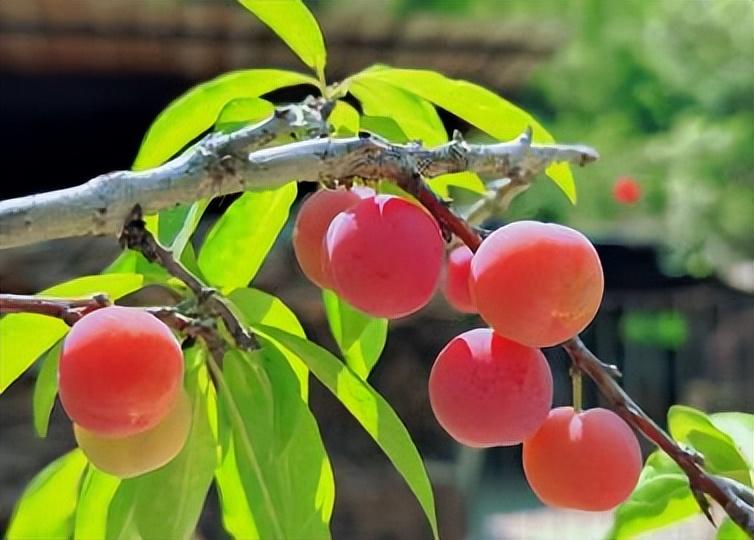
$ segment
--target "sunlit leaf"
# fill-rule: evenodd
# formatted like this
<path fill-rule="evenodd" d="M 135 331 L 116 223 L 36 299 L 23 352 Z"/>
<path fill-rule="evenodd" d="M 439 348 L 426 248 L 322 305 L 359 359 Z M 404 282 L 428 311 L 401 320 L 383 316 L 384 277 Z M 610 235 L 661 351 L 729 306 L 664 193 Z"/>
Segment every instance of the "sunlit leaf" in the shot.
<path fill-rule="evenodd" d="M 357 310 L 340 298 L 333 292 L 326 289 L 322 291 L 323 301 L 330 329 L 343 355 L 344 359 L 357 375 L 366 380 L 381 354 L 387 338 L 388 323 L 387 319 L 371 317 Z"/>
<path fill-rule="evenodd" d="M 653 476 L 639 485 L 629 499 L 619 507 L 616 512 L 613 530 L 607 537 L 618 540 L 632 538 L 638 534 L 670 525 L 700 513 L 699 507 L 688 486 L 688 478 L 683 474 Z"/>
<path fill-rule="evenodd" d="M 404 89 L 454 114 L 499 140 L 510 140 L 521 134 L 528 126 L 532 126 L 534 142 L 551 143 L 554 139 L 533 116 L 503 98 L 480 86 L 467 81 L 451 79 L 433 71 L 427 70 L 387 68 L 383 66 L 378 69 L 368 69 L 356 75 L 353 83 L 379 81 Z M 558 163 L 548 167 L 547 173 L 573 203 L 576 199 L 576 191 L 570 167 L 565 163 Z"/>
<path fill-rule="evenodd" d="M 202 199 L 189 205 L 181 205 L 175 208 L 160 212 L 159 217 L 158 237 L 159 241 L 171 251 L 174 257 L 180 259 L 209 203 L 209 199 Z"/>
<path fill-rule="evenodd" d="M 305 64 L 313 69 L 319 76 L 323 76 L 326 60 L 326 52 L 323 37 L 316 19 L 303 2 L 299 0 L 237 0 L 253 13 L 285 42 Z"/>
<path fill-rule="evenodd" d="M 237 463 L 232 438 L 227 438 L 228 447 L 221 464 L 216 470 L 215 479 L 219 494 L 222 517 L 222 521 L 226 531 L 234 538 L 246 540 L 259 540 L 260 536 L 255 522 L 255 518 L 246 496 Z"/>
<path fill-rule="evenodd" d="M 36 432 L 41 437 L 46 437 L 48 428 L 49 419 L 55 400 L 57 393 L 58 386 L 57 373 L 60 354 L 62 346 L 62 340 L 47 352 L 42 360 L 41 365 L 34 388 L 33 401 L 33 421 Z"/>
<path fill-rule="evenodd" d="M 405 480 L 419 502 L 428 520 L 435 539 L 438 535 L 434 498 L 428 476 L 420 455 L 404 425 L 390 405 L 371 386 L 352 371 L 349 367 L 323 348 L 305 339 L 268 326 L 255 325 L 254 330 L 259 334 L 271 340 L 281 349 L 286 349 L 297 355 L 306 363 L 310 370 L 337 398 L 356 419 L 381 448 Z"/>
<path fill-rule="evenodd" d="M 444 199 L 451 198 L 449 187 L 454 187 L 461 188 L 479 195 L 485 194 L 486 190 L 486 186 L 476 173 L 468 172 L 460 172 L 441 175 L 428 180 L 429 187 L 438 195 Z"/>
<path fill-rule="evenodd" d="M 28 485 L 17 503 L 6 534 L 7 540 L 67 540 L 73 534 L 74 516 L 81 478 L 88 463 L 79 449 L 72 451 L 53 462 L 36 475 Z"/>
<path fill-rule="evenodd" d="M 740 454 L 744 457 L 750 470 L 754 470 L 754 414 L 750 414 L 738 412 L 721 412 L 708 415 L 710 420 L 714 426 L 725 433 L 731 438 Z"/>
<path fill-rule="evenodd" d="M 360 101 L 364 114 L 373 117 L 383 117 L 392 119 L 409 139 L 422 141 L 425 146 L 434 147 L 447 141 L 447 134 L 440 118 L 432 104 L 413 93 L 404 90 L 391 84 L 370 78 L 362 80 L 357 78 L 351 83 L 350 92 Z"/>
<path fill-rule="evenodd" d="M 82 482 L 76 512 L 73 540 L 87 540 L 113 537 L 112 531 L 108 532 L 108 519 L 111 503 L 121 482 L 119 478 L 100 471 L 90 465 L 87 469 Z"/>
<path fill-rule="evenodd" d="M 261 98 L 239 98 L 231 101 L 225 105 L 219 114 L 215 124 L 216 130 L 227 132 L 237 129 L 245 125 L 260 121 L 270 116 L 274 111 L 275 107 L 271 102 Z"/>
<path fill-rule="evenodd" d="M 328 118 L 328 121 L 335 131 L 335 134 L 339 136 L 351 136 L 358 133 L 360 124 L 358 111 L 349 104 L 342 100 L 338 100 L 333 110 Z"/>
<path fill-rule="evenodd" d="M 210 283 L 226 292 L 247 285 L 257 273 L 288 218 L 291 205 L 295 199 L 298 187 L 294 181 L 273 190 L 246 192 L 237 199 L 220 218 L 211 229 L 199 253 L 198 262 L 199 267 Z"/>
<path fill-rule="evenodd" d="M 62 320 L 42 315 L 26 313 L 4 315 L 0 320 L 0 394 L 17 378 L 43 353 L 51 347 L 66 334 L 69 328 Z M 80 277 L 42 291 L 39 296 L 78 298 L 100 293 L 106 294 L 113 300 L 140 289 L 144 278 L 138 274 L 122 273 Z"/>
<path fill-rule="evenodd" d="M 229 297 L 239 312 L 241 319 L 246 325 L 257 324 L 262 324 L 275 327 L 298 336 L 305 337 L 303 328 L 293 311 L 278 298 L 266 292 L 252 288 L 240 288 L 232 292 Z M 285 354 L 287 359 L 299 380 L 302 398 L 307 402 L 308 396 L 308 383 L 309 371 L 305 364 L 294 354 Z"/>
<path fill-rule="evenodd" d="M 752 482 L 748 464 L 731 437 L 716 427 L 712 421 L 705 413 L 687 406 L 673 405 L 668 412 L 668 427 L 671 435 L 678 441 L 690 446 L 700 452 L 704 457 L 706 469 L 710 472 L 732 478 L 749 486 Z"/>
<path fill-rule="evenodd" d="M 284 70 L 268 69 L 251 69 L 232 72 L 195 86 L 167 106 L 150 126 L 145 136 L 133 165 L 133 170 L 142 170 L 157 166 L 173 156 L 202 133 L 212 127 L 224 106 L 233 99 L 248 97 L 253 98 L 283 87 L 302 84 L 317 84 L 317 81 L 306 75 Z"/>
<path fill-rule="evenodd" d="M 228 492 L 235 486 L 235 495 L 245 497 L 246 506 L 234 500 L 230 514 L 232 526 L 256 533 L 262 538 L 329 538 L 329 523 L 334 501 L 334 482 L 329 462 L 316 422 L 307 405 L 301 398 L 299 384 L 292 370 L 279 352 L 266 345 L 263 350 L 247 353 L 236 350 L 225 355 L 223 374 L 225 384 L 220 386 L 219 404 L 233 429 L 235 471 L 226 454 L 220 478 L 225 480 L 226 500 Z M 238 489 L 238 479 L 243 489 L 241 494 Z"/>

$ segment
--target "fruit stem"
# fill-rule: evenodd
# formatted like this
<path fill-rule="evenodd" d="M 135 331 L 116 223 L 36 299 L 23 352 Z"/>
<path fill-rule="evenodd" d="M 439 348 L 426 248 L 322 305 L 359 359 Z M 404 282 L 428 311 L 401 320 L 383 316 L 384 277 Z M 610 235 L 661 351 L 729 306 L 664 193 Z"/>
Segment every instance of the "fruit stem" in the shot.
<path fill-rule="evenodd" d="M 581 412 L 583 403 L 582 400 L 583 379 L 581 370 L 573 366 L 569 369 L 572 386 L 572 402 L 575 413 Z"/>

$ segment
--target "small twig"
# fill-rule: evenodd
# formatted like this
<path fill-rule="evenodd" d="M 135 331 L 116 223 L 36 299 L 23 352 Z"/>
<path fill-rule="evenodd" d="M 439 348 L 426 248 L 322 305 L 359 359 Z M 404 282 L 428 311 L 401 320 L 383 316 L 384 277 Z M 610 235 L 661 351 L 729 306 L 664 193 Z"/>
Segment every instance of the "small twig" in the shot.
<path fill-rule="evenodd" d="M 158 263 L 166 269 L 168 273 L 182 281 L 192 291 L 200 305 L 206 306 L 208 313 L 219 317 L 225 325 L 239 348 L 246 350 L 258 348 L 256 340 L 243 324 L 233 311 L 226 299 L 214 289 L 207 286 L 186 268 L 173 256 L 171 251 L 162 246 L 146 227 L 142 215 L 141 208 L 137 205 L 130 214 L 120 237 L 121 246 L 141 252 L 148 261 Z"/>
<path fill-rule="evenodd" d="M 112 304 L 105 294 L 98 294 L 90 297 L 78 299 L 63 299 L 35 296 L 8 294 L 0 294 L 0 315 L 24 312 L 45 315 L 62 319 L 69 326 L 74 324 L 89 312 Z"/>

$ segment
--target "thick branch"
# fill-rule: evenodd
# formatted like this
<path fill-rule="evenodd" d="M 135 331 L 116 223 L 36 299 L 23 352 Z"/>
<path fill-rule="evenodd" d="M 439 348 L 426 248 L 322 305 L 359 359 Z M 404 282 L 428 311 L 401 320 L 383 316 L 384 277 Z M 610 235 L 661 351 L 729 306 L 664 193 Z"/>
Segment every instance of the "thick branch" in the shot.
<path fill-rule="evenodd" d="M 557 160 L 583 164 L 596 159 L 597 153 L 588 147 L 563 145 L 532 145 L 527 135 L 507 143 L 484 145 L 469 145 L 457 135 L 452 142 L 430 150 L 416 144 L 396 145 L 376 136 L 336 139 L 324 137 L 255 151 L 247 155 L 246 150 L 268 143 L 273 135 L 299 124 L 303 137 L 328 132 L 324 116 L 327 111 L 326 102 L 318 101 L 313 104 L 298 105 L 278 110 L 273 117 L 261 123 L 230 134 L 212 134 L 183 155 L 157 168 L 141 172 L 123 171 L 106 174 L 73 188 L 19 198 L 0 202 L 0 249 L 57 238 L 85 235 L 117 234 L 131 211 L 138 204 L 146 215 L 198 199 L 249 190 L 274 188 L 292 180 L 317 180 L 329 183 L 347 182 L 356 177 L 367 179 L 391 179 L 415 193 L 417 173 L 429 177 L 451 172 L 470 171 L 499 178 L 535 175 Z"/>

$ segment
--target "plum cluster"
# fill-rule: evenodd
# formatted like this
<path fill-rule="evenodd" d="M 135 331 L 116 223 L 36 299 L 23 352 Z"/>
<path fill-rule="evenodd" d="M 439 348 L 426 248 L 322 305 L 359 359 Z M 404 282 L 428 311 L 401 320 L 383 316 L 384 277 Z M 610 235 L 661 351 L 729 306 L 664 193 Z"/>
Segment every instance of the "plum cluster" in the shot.
<path fill-rule="evenodd" d="M 639 444 L 633 432 L 615 413 L 599 408 L 579 412 L 570 407 L 552 408 L 552 375 L 540 348 L 556 345 L 581 332 L 597 314 L 604 288 L 602 266 L 594 247 L 581 233 L 560 225 L 521 220 L 500 228 L 484 240 L 475 254 L 465 247 L 458 247 L 449 254 L 445 294 L 448 302 L 458 310 L 478 314 L 492 328 L 472 330 L 453 339 L 437 356 L 429 378 L 430 403 L 438 421 L 455 440 L 472 447 L 504 446 L 523 443 L 523 465 L 528 482 L 540 499 L 550 506 L 596 511 L 610 509 L 627 498 L 637 483 L 642 463 Z"/>
<path fill-rule="evenodd" d="M 136 476 L 159 468 L 174 458 L 184 446 L 191 426 L 192 410 L 188 396 L 183 388 L 183 356 L 179 343 L 166 325 L 147 312 L 134 308 L 111 306 L 89 313 L 75 324 L 65 339 L 59 363 L 59 394 L 63 407 L 72 421 L 75 439 L 91 463 L 102 471 L 124 478 Z"/>
<path fill-rule="evenodd" d="M 601 303 L 604 287 L 602 267 L 596 250 L 584 235 L 566 226 L 521 220 L 496 230 L 485 239 L 475 254 L 465 245 L 452 249 L 447 258 L 443 291 L 450 306 L 463 313 L 477 313 L 489 326 L 458 335 L 438 354 L 429 378 L 430 404 L 439 424 L 457 441 L 472 448 L 523 444 L 523 460 L 526 477 L 535 493 L 548 505 L 585 510 L 608 510 L 626 499 L 636 485 L 642 464 L 639 443 L 630 428 L 613 412 L 599 408 L 580 412 L 568 406 L 552 409 L 553 381 L 549 366 L 540 348 L 558 345 L 578 334 L 593 320 Z M 443 239 L 436 221 L 421 206 L 392 195 L 376 195 L 370 190 L 322 189 L 304 201 L 297 218 L 293 238 L 294 252 L 305 275 L 318 286 L 332 289 L 358 309 L 375 317 L 398 318 L 416 312 L 430 301 L 440 281 L 443 265 Z"/>

